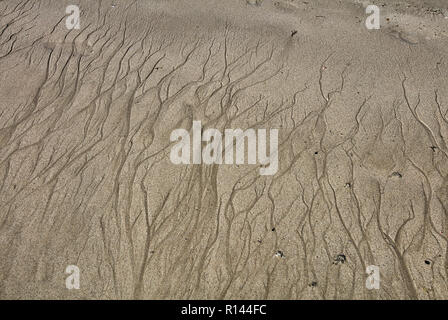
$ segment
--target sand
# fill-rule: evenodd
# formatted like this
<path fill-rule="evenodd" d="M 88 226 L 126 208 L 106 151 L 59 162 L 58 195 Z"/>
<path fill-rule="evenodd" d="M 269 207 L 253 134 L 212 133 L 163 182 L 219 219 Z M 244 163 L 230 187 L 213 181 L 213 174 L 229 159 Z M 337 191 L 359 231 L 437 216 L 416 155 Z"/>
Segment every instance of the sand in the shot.
<path fill-rule="evenodd" d="M 251 0 L 104 0 L 100 1 L 0 0 L 0 299 L 448 299 L 448 5 L 447 1 Z M 175 165 L 170 161 L 171 131 L 181 128 L 190 130 L 194 121 L 201 121 L 203 128 L 279 129 L 278 173 L 271 176 L 260 175 L 258 164 L 203 164 Z M 367 30 L 365 7 L 373 3 L 381 9 L 381 29 Z M 67 5 L 80 6 L 80 29 L 66 29 Z M 380 289 L 366 289 L 367 266 L 380 267 Z M 66 268 L 72 264 L 80 270 L 79 289 L 68 289 Z"/>

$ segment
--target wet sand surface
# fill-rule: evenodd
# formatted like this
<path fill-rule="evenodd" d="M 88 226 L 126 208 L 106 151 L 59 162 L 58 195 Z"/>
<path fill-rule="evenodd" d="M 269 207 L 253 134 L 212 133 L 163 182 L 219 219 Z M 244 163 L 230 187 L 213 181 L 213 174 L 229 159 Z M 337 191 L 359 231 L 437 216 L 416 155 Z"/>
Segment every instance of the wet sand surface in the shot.
<path fill-rule="evenodd" d="M 194 0 L 116 0 L 112 1 L 0 0 L 0 299 L 448 299 L 448 1 L 400 1 Z M 194 121 L 201 121 L 203 128 L 279 129 L 278 172 L 271 176 L 259 175 L 259 165 L 175 165 L 170 161 L 171 131 L 181 128 L 190 130 Z M 371 3 L 381 8 L 381 29 L 367 30 L 365 7 Z M 65 269 L 71 264 L 80 268 L 80 290 L 67 290 Z M 379 290 L 366 289 L 367 266 L 379 266 L 381 280 Z M 67 5 L 80 6 L 80 29 L 67 30 Z"/>

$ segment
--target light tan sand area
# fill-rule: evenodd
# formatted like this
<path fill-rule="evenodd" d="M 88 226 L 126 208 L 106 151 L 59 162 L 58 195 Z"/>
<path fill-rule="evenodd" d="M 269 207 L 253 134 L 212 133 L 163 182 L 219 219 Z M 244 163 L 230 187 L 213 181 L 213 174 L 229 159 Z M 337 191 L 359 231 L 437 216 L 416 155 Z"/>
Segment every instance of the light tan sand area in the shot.
<path fill-rule="evenodd" d="M 448 1 L 253 0 L 0 0 L 0 299 L 448 299 Z M 243 161 L 173 163 L 170 156 L 181 136 L 173 136 L 173 131 L 189 134 L 190 140 L 211 156 L 224 151 L 205 137 L 214 132 L 224 133 L 229 128 L 247 133 Z M 258 153 L 263 146 L 269 155 L 270 141 L 259 143 L 262 131 L 278 133 L 278 145 L 271 155 L 278 157 L 278 170 L 273 174 L 260 174 L 267 164 Z M 376 5 L 380 11 L 380 30 L 366 28 L 367 6 Z M 198 135 L 191 134 L 195 122 L 202 123 Z M 254 149 L 250 147 L 251 136 L 257 143 Z M 257 151 L 256 161 L 247 161 Z"/>

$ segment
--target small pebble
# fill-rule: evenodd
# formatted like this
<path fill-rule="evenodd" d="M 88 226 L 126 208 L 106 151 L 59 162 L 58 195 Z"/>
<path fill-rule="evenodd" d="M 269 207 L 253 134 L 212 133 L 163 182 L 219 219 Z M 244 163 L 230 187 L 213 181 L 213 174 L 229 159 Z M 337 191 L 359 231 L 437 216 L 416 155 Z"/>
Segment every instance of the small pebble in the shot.
<path fill-rule="evenodd" d="M 346 256 L 343 254 L 338 254 L 335 259 L 333 263 L 334 264 L 342 263 L 343 265 L 346 261 Z"/>
<path fill-rule="evenodd" d="M 279 257 L 284 258 L 284 253 L 280 250 L 278 250 L 275 255 L 275 256 Z"/>

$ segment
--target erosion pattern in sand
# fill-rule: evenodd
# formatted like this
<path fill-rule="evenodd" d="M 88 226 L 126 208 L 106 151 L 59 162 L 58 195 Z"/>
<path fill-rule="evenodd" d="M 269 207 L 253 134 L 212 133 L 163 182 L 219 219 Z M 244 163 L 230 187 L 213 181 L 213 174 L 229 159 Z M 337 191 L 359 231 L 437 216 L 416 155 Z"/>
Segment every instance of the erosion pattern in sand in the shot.
<path fill-rule="evenodd" d="M 115 299 L 119 298 L 200 299 L 448 299 L 448 23 L 444 1 L 371 1 L 381 7 L 382 29 L 368 31 L 364 24 L 366 1 L 217 1 L 121 0 L 111 1 L 1 0 L 0 5 L 0 298 Z M 191 129 L 193 120 L 200 120 L 205 128 L 254 128 L 279 129 L 279 171 L 273 176 L 261 176 L 257 165 L 173 165 L 170 160 L 170 133 L 177 128 Z M 81 7 L 81 29 L 67 31 L 65 8 L 72 3 Z M 65 285 L 67 265 L 76 265 L 81 269 L 80 290 L 68 290 Z M 380 290 L 366 290 L 366 266 L 380 266 L 381 280 Z"/>

